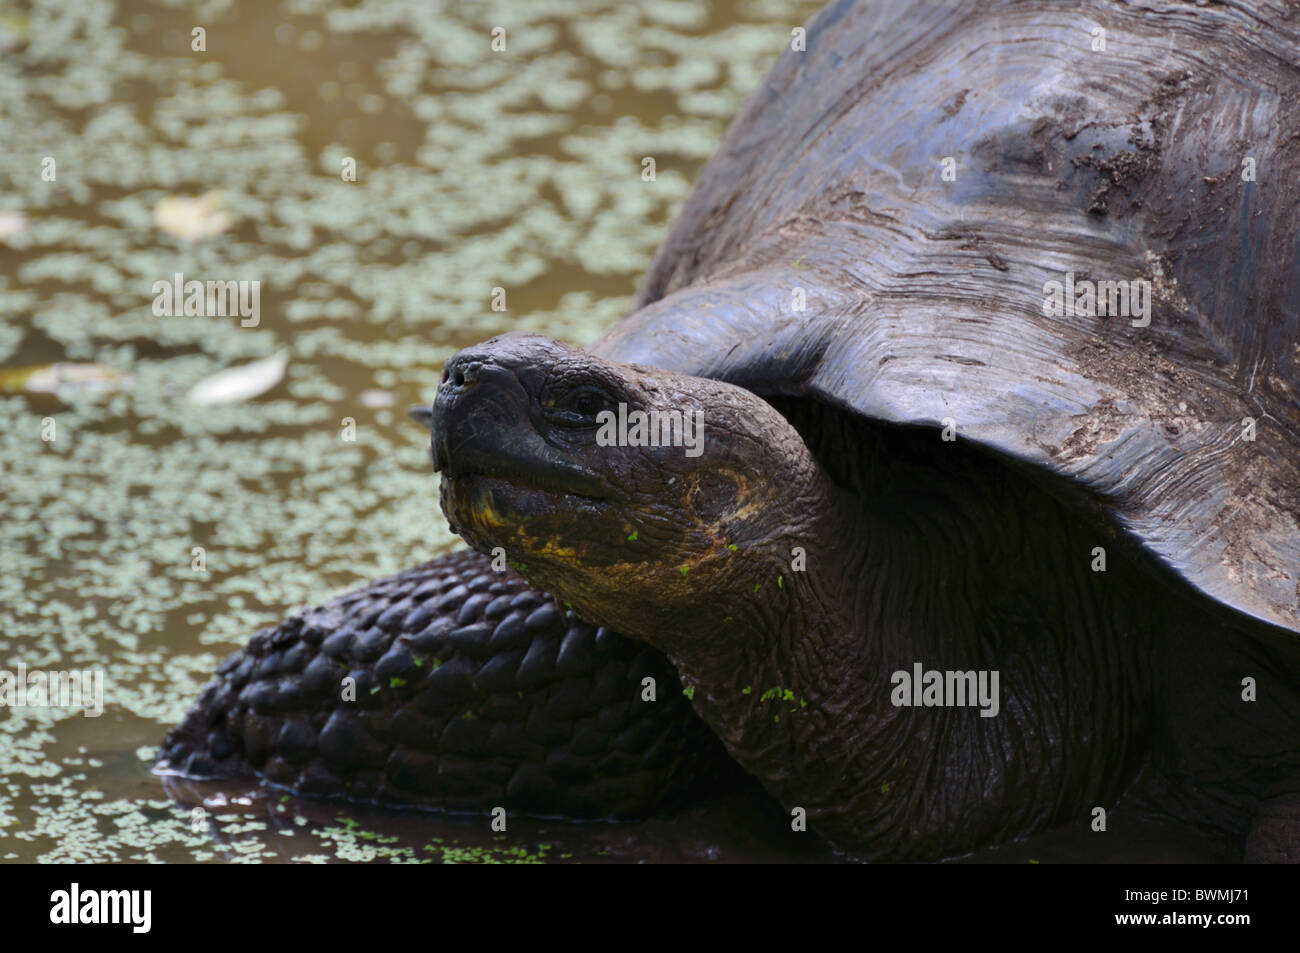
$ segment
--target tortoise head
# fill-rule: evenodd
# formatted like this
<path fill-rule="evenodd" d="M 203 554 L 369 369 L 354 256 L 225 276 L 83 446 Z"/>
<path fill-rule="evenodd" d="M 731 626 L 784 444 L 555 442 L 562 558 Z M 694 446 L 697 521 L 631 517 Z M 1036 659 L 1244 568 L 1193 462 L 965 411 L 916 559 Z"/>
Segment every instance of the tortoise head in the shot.
<path fill-rule="evenodd" d="M 765 580 L 776 585 L 784 542 L 813 511 L 808 498 L 822 491 L 820 473 L 797 433 L 775 409 L 753 393 L 725 383 L 607 360 L 540 336 L 510 333 L 459 353 L 447 362 L 431 413 L 433 467 L 442 474 L 441 504 L 452 528 L 474 548 L 511 564 L 534 585 L 553 591 L 588 619 L 636 635 L 692 620 L 693 625 L 719 623 L 735 597 L 751 596 Z"/>

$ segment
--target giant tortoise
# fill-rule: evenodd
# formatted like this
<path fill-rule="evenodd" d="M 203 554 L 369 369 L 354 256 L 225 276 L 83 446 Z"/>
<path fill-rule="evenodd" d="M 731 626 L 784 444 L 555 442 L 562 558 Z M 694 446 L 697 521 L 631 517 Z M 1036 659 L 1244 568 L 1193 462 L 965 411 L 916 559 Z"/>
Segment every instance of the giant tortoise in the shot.
<path fill-rule="evenodd" d="M 163 764 L 198 775 L 254 771 L 293 790 L 401 803 L 595 817 L 631 816 L 685 797 L 730 756 L 789 812 L 846 852 L 869 859 L 936 859 L 1068 824 L 1100 832 L 1116 804 L 1230 836 L 1248 859 L 1300 859 L 1300 15 L 1284 3 L 836 0 L 807 25 L 734 121 L 654 261 L 628 318 L 586 351 L 532 335 L 506 334 L 452 357 L 427 418 L 444 514 L 471 547 L 286 620 L 230 659 L 164 748 Z"/>

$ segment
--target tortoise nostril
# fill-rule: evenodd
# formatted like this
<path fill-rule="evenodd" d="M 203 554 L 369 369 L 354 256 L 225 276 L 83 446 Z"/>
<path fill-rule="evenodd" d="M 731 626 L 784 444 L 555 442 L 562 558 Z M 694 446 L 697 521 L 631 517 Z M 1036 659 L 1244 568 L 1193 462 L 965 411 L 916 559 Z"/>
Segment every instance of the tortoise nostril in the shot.
<path fill-rule="evenodd" d="M 454 381 L 455 386 L 459 387 L 463 386 L 465 381 L 463 372 L 459 369 L 455 372 Z"/>
<path fill-rule="evenodd" d="M 449 376 L 448 372 L 445 367 L 441 375 L 440 382 L 441 384 L 445 384 L 448 380 Z"/>

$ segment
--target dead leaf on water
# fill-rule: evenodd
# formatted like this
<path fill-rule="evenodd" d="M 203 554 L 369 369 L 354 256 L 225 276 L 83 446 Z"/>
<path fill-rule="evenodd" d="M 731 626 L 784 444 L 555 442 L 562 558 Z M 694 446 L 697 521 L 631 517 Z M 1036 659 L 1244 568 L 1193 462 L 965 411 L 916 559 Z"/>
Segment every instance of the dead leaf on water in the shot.
<path fill-rule="evenodd" d="M 61 363 L 50 364 L 0 370 L 0 392 L 51 393 L 61 398 L 131 389 L 135 383 L 134 375 L 95 363 Z"/>
<path fill-rule="evenodd" d="M 260 395 L 277 385 L 284 377 L 288 361 L 288 350 L 282 350 L 269 357 L 249 364 L 221 371 L 201 380 L 192 387 L 186 396 L 189 401 L 199 405 L 215 405 L 241 402 Z"/>
<path fill-rule="evenodd" d="M 15 211 L 0 211 L 0 239 L 19 234 L 27 228 L 28 221 L 24 213 Z"/>
<path fill-rule="evenodd" d="M 219 191 L 212 191 L 195 198 L 180 196 L 167 196 L 160 200 L 154 209 L 153 216 L 154 222 L 161 230 L 190 242 L 222 233 L 232 227 L 234 219 L 223 206 L 225 196 Z"/>
<path fill-rule="evenodd" d="M 0 11 L 0 51 L 8 52 L 19 48 L 28 42 L 30 30 L 30 20 L 26 15 L 18 11 L 5 9 Z"/>

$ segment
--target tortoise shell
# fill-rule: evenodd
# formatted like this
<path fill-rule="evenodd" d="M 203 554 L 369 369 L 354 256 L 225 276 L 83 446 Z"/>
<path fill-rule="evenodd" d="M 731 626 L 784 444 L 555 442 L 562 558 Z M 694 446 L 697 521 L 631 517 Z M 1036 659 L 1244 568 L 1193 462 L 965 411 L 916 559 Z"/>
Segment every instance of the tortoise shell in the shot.
<path fill-rule="evenodd" d="M 1300 634 L 1300 11 L 1276 1 L 1197 6 L 1183 3 L 839 1 L 809 22 L 803 50 L 789 49 L 731 126 L 658 254 L 629 316 L 593 348 L 604 356 L 732 382 L 760 393 L 811 396 L 886 422 L 953 428 L 962 439 L 1069 480 L 1154 555 L 1202 593 L 1266 623 Z"/>

